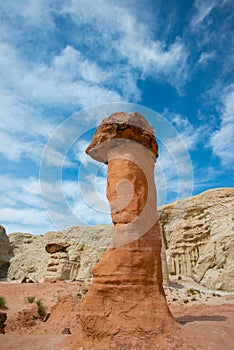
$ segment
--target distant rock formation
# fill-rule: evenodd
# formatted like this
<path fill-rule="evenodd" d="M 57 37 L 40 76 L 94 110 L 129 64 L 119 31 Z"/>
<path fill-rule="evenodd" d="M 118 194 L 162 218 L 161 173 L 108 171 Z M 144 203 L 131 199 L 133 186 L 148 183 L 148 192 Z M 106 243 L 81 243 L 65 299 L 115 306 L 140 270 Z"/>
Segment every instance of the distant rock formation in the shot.
<path fill-rule="evenodd" d="M 187 275 L 192 276 L 207 287 L 212 289 L 234 291 L 234 219 L 233 215 L 234 201 L 234 188 L 210 190 L 198 195 L 159 208 L 159 217 L 163 233 L 168 263 L 169 274 Z M 100 225 L 96 226 L 76 226 L 60 232 L 49 232 L 42 236 L 22 233 L 12 233 L 7 236 L 4 228 L 0 229 L 0 263 L 1 279 L 5 278 L 7 273 L 8 280 L 21 280 L 26 276 L 34 280 L 42 281 L 46 275 L 50 254 L 46 252 L 45 247 L 48 243 L 64 242 L 72 245 L 67 249 L 71 266 L 69 279 L 78 279 L 91 280 L 92 276 L 91 271 L 111 242 L 113 231 L 113 226 Z"/>
<path fill-rule="evenodd" d="M 10 266 L 8 272 L 8 280 L 22 280 L 25 276 L 30 278 L 35 281 L 43 281 L 44 277 L 48 275 L 47 268 L 50 263 L 51 255 L 45 249 L 49 244 L 54 243 L 50 247 L 54 250 L 55 245 L 63 243 L 69 245 L 66 249 L 68 253 L 70 268 L 69 279 L 83 279 L 89 281 L 92 277 L 91 271 L 93 267 L 97 262 L 110 243 L 112 234 L 112 227 L 104 225 L 100 225 L 96 226 L 79 226 L 71 227 L 66 230 L 58 232 L 49 232 L 44 235 L 35 235 L 23 233 L 13 233 L 9 234 L 9 239 L 13 248 L 14 256 L 10 261 Z"/>
<path fill-rule="evenodd" d="M 210 190 L 198 195 L 164 206 L 160 212 L 160 220 L 163 231 L 163 235 L 165 240 L 169 273 L 171 274 L 192 276 L 193 277 L 208 288 L 230 291 L 234 291 L 234 188 Z"/>
<path fill-rule="evenodd" d="M 50 281 L 63 280 L 69 280 L 70 276 L 71 266 L 70 267 L 69 256 L 67 250 L 67 248 L 71 245 L 68 243 L 69 244 L 62 242 L 59 242 L 55 243 L 51 243 L 47 244 L 45 248 L 47 252 L 51 254 L 50 258 L 48 262 L 46 275 L 44 281 L 46 282 Z"/>
<path fill-rule="evenodd" d="M 7 235 L 4 227 L 0 225 L 0 280 L 3 279 L 7 278 L 8 272 L 8 271 L 10 264 L 9 262 L 10 260 L 13 256 L 13 251 L 12 247 L 10 243 L 9 237 Z"/>

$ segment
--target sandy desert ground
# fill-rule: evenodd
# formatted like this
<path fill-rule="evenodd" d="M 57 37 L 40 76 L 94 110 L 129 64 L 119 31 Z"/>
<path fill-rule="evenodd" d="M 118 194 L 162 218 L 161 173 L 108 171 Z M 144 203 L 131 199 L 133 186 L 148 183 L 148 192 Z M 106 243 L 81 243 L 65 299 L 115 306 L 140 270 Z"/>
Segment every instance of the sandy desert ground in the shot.
<path fill-rule="evenodd" d="M 38 283 L 0 282 L 0 295 L 6 299 L 6 305 L 5 310 L 0 310 L 7 313 L 7 320 L 5 334 L 0 335 L 0 350 L 28 350 L 32 348 L 36 350 L 88 350 L 96 347 L 83 346 L 80 336 L 81 330 L 79 315 L 85 295 L 88 289 L 88 285 L 82 281 L 72 282 Z M 178 324 L 177 334 L 160 336 L 154 349 L 180 349 L 175 339 L 183 340 L 183 344 L 189 345 L 181 345 L 181 349 L 212 350 L 233 350 L 234 346 L 234 293 L 212 292 L 197 284 L 191 279 L 187 277 L 178 280 L 174 277 L 170 287 L 165 288 L 168 302 L 171 311 Z M 39 317 L 37 300 L 41 300 L 46 309 L 45 316 Z M 28 303 L 28 297 L 34 297 L 34 303 Z"/>

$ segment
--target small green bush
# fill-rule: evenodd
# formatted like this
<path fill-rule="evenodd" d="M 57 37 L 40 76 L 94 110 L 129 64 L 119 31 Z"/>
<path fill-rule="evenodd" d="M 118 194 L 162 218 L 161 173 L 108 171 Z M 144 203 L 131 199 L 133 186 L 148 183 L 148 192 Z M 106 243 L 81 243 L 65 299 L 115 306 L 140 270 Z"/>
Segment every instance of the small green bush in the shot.
<path fill-rule="evenodd" d="M 45 317 L 46 315 L 46 308 L 43 304 L 41 300 L 37 300 L 36 302 L 38 309 L 38 313 L 40 317 Z"/>
<path fill-rule="evenodd" d="M 35 302 L 35 296 L 29 296 L 26 298 L 27 302 L 31 304 Z"/>
<path fill-rule="evenodd" d="M 6 304 L 6 299 L 4 297 L 0 297 L 0 308 L 4 308 Z"/>
<path fill-rule="evenodd" d="M 187 295 L 193 295 L 200 294 L 200 291 L 196 289 L 190 288 L 192 289 L 188 289 L 187 291 Z"/>

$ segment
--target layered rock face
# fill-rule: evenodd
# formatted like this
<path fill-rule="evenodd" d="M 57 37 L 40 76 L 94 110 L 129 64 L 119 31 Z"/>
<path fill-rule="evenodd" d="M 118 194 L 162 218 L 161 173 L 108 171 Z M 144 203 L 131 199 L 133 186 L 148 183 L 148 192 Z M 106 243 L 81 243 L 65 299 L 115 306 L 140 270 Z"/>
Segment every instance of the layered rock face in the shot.
<path fill-rule="evenodd" d="M 170 274 L 193 276 L 208 288 L 229 291 L 234 291 L 234 274 L 233 270 L 234 242 L 233 218 L 234 196 L 234 188 L 227 189 L 216 189 L 207 191 L 199 195 L 179 201 L 163 207 L 159 209 L 159 218 L 166 246 L 166 252 Z M 4 229 L 0 230 L 1 237 L 0 254 L 0 260 L 3 264 L 0 268 L 2 272 L 1 279 L 8 278 L 9 281 L 14 279 L 21 280 L 26 276 L 37 281 L 42 281 L 47 273 L 47 267 L 50 254 L 46 252 L 45 247 L 48 243 L 63 242 L 71 244 L 67 250 L 71 269 L 69 279 L 79 279 L 92 280 L 92 269 L 112 242 L 113 226 L 99 225 L 94 227 L 76 226 L 60 232 L 49 232 L 42 236 L 22 233 L 13 233 L 7 236 Z M 164 281 L 168 281 L 167 266 L 163 263 Z M 165 261 L 165 253 L 162 249 L 162 262 Z"/>
<path fill-rule="evenodd" d="M 159 213 L 167 250 L 168 269 L 170 274 L 185 275 L 194 277 L 208 288 L 213 289 L 219 289 L 229 291 L 234 291 L 234 218 L 233 214 L 234 202 L 234 188 L 228 189 L 220 189 L 210 190 L 196 196 L 179 201 L 163 207 Z"/>
<path fill-rule="evenodd" d="M 154 181 L 154 165 L 157 154 L 157 146 L 152 129 L 145 119 L 138 113 L 131 114 L 121 113 L 116 113 L 103 121 L 97 130 L 87 151 L 93 158 L 108 164 L 107 198 L 110 204 L 112 220 L 114 224 L 114 230 L 112 246 L 103 255 L 93 270 L 93 282 L 86 297 L 81 315 L 81 321 L 84 333 L 95 339 L 115 338 L 124 341 L 141 338 L 147 341 L 161 333 L 170 330 L 174 325 L 174 321 L 167 306 L 164 291 L 162 285 L 161 238 L 160 226 L 157 218 L 156 201 L 156 191 Z M 134 126 L 130 121 L 134 119 Z"/>
<path fill-rule="evenodd" d="M 45 247 L 49 244 L 54 244 L 62 242 L 65 244 L 70 244 L 67 249 L 70 271 L 68 280 L 80 279 L 88 281 L 92 280 L 92 269 L 99 260 L 103 253 L 111 244 L 113 232 L 113 226 L 98 225 L 96 226 L 75 226 L 71 227 L 66 230 L 58 232 L 49 232 L 44 235 L 35 235 L 24 233 L 11 233 L 7 238 L 9 242 L 9 248 L 13 253 L 5 258 L 9 268 L 7 274 L 8 280 L 22 280 L 25 276 L 36 281 L 43 281 L 46 276 L 55 278 L 56 271 L 47 272 L 48 264 L 55 262 L 50 260 L 51 255 L 46 251 Z M 166 265 L 166 261 L 164 251 L 162 251 L 162 257 L 164 274 L 163 276 L 165 285 L 168 285 L 168 273 Z M 4 247 L 4 255 L 6 251 Z M 6 272 L 4 276 L 6 277 Z"/>
<path fill-rule="evenodd" d="M 70 245 L 63 242 L 60 242 L 56 243 L 51 243 L 47 244 L 45 248 L 47 252 L 51 254 L 50 258 L 48 262 L 46 275 L 44 281 L 46 282 L 50 281 L 65 280 L 69 280 L 70 276 L 71 266 L 70 268 L 69 256 L 67 250 L 67 249 Z"/>
<path fill-rule="evenodd" d="M 13 255 L 13 250 L 8 237 L 7 235 L 4 227 L 0 225 L 0 269 L 0 279 L 4 279 L 7 278 L 8 271 L 10 264 L 9 262 Z"/>
<path fill-rule="evenodd" d="M 51 254 L 46 251 L 45 247 L 49 244 L 62 243 L 71 245 L 67 249 L 70 266 L 69 279 L 83 279 L 89 281 L 92 277 L 91 270 L 100 258 L 103 253 L 110 244 L 113 230 L 112 227 L 104 225 L 100 225 L 93 227 L 79 226 L 71 227 L 66 230 L 58 232 L 49 232 L 44 235 L 35 235 L 23 233 L 10 233 L 9 238 L 14 255 L 11 259 L 9 257 L 10 265 L 8 272 L 8 280 L 22 280 L 25 276 L 36 281 L 43 281 L 45 276 L 48 276 L 47 268 L 49 263 L 58 263 L 57 258 L 53 261 L 50 262 Z M 49 275 L 53 279 L 56 274 L 56 271 L 50 271 Z"/>

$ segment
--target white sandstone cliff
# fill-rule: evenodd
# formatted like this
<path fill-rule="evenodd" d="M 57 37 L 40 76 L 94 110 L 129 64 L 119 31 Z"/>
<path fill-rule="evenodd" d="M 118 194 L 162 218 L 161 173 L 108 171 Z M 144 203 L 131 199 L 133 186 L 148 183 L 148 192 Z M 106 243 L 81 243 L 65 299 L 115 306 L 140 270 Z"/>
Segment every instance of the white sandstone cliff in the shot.
<path fill-rule="evenodd" d="M 198 195 L 162 207 L 159 211 L 160 221 L 164 238 L 169 274 L 185 275 L 193 277 L 210 289 L 219 289 L 234 292 L 234 188 L 210 190 Z M 47 274 L 48 262 L 53 270 L 51 255 L 45 251 L 45 246 L 49 243 L 63 242 L 71 245 L 67 248 L 68 256 L 68 263 L 70 267 L 69 279 L 83 279 L 88 280 L 92 278 L 91 270 L 111 242 L 113 226 L 99 225 L 92 227 L 76 226 L 60 232 L 49 232 L 42 236 L 19 233 L 13 233 L 9 235 L 8 247 L 10 253 L 7 258 L 10 263 L 8 274 L 8 280 L 18 280 L 27 277 L 41 282 Z M 165 262 L 165 254 L 162 254 L 164 269 L 164 277 L 165 283 L 167 278 L 167 268 Z M 4 255 L 2 251 L 3 246 L 1 242 L 0 257 Z M 12 257 L 12 247 L 14 256 Z"/>

